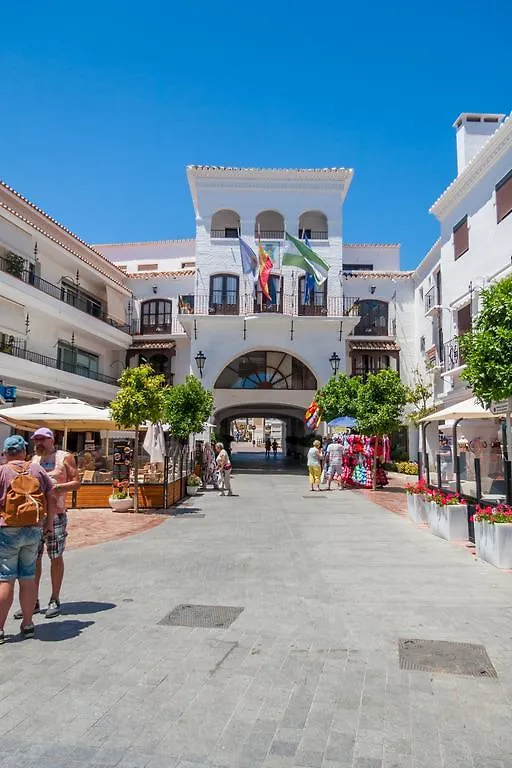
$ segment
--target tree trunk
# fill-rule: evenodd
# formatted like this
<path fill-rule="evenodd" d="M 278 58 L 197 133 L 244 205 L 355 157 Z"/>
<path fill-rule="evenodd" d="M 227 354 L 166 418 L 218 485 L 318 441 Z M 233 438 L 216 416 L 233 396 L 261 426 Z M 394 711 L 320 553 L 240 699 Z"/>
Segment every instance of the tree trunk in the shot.
<path fill-rule="evenodd" d="M 134 473 L 134 512 L 138 513 L 139 510 L 138 495 L 138 448 L 139 428 L 137 425 L 135 428 L 135 442 L 133 463 Z"/>
<path fill-rule="evenodd" d="M 375 491 L 377 487 L 377 436 L 376 438 L 374 455 L 372 461 L 372 490 Z"/>

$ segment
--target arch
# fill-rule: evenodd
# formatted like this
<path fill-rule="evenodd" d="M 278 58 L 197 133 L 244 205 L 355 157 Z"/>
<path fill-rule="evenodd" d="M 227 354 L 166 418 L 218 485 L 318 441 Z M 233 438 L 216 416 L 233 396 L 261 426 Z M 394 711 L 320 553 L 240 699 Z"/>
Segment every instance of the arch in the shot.
<path fill-rule="evenodd" d="M 168 329 L 172 328 L 172 304 L 171 300 L 165 299 L 152 299 L 141 303 L 141 333 L 158 333 Z"/>
<path fill-rule="evenodd" d="M 257 214 L 255 222 L 255 237 L 260 237 L 266 239 L 283 239 L 285 228 L 284 218 L 282 214 L 274 210 L 266 210 Z"/>
<path fill-rule="evenodd" d="M 222 370 L 215 383 L 215 389 L 276 390 L 317 390 L 317 380 L 310 368 L 300 360 L 287 352 L 268 350 L 254 350 L 244 353 L 233 360 Z"/>
<path fill-rule="evenodd" d="M 209 312 L 212 314 L 239 314 L 239 276 L 228 273 L 217 273 L 210 276 Z"/>
<path fill-rule="evenodd" d="M 299 227 L 298 232 L 299 238 L 303 238 L 305 234 L 308 239 L 323 240 L 328 239 L 328 224 L 327 217 L 323 212 L 315 210 L 303 212 L 299 218 Z"/>
<path fill-rule="evenodd" d="M 240 217 L 238 213 L 229 209 L 221 209 L 213 214 L 211 221 L 211 226 L 210 233 L 212 238 L 237 238 L 240 231 Z"/>
<path fill-rule="evenodd" d="M 363 299 L 358 302 L 359 312 L 361 319 L 354 329 L 353 334 L 358 335 L 389 336 L 389 306 L 388 302 L 377 299 Z"/>

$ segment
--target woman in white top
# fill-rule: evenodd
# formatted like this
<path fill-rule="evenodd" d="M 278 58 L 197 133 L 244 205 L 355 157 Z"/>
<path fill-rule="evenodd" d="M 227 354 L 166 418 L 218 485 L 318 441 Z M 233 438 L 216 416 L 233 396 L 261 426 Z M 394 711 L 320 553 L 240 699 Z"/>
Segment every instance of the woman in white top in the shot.
<path fill-rule="evenodd" d="M 231 483 L 231 464 L 229 456 L 222 443 L 220 441 L 214 446 L 217 454 L 216 462 L 219 473 L 219 480 L 220 496 L 225 496 L 227 491 L 228 496 L 232 496 Z"/>
<path fill-rule="evenodd" d="M 320 490 L 320 483 L 322 467 L 321 463 L 322 461 L 322 455 L 320 449 L 321 444 L 319 440 L 315 440 L 312 447 L 309 450 L 307 456 L 307 462 L 309 479 L 311 486 L 311 491 Z"/>

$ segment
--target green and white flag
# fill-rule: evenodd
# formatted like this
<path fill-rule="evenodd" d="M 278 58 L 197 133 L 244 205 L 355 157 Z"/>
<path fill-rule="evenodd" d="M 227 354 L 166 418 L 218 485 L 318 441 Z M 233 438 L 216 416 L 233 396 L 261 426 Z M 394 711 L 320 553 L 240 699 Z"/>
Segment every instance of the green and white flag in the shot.
<path fill-rule="evenodd" d="M 329 265 L 309 247 L 302 241 L 292 236 L 286 232 L 285 237 L 288 242 L 286 248 L 282 261 L 282 266 L 295 266 L 313 275 L 316 285 L 320 286 L 326 281 Z"/>

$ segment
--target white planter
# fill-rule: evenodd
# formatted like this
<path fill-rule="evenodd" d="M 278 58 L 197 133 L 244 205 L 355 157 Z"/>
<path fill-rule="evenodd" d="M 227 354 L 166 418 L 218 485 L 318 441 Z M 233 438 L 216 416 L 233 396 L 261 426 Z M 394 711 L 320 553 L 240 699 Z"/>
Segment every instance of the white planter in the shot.
<path fill-rule="evenodd" d="M 431 528 L 434 535 L 449 541 L 463 541 L 468 539 L 468 519 L 467 506 L 463 504 L 440 506 L 434 502 L 431 508 Z"/>
<path fill-rule="evenodd" d="M 426 499 L 419 493 L 416 497 L 416 509 L 418 518 L 417 522 L 428 524 L 429 516 L 429 509 L 430 501 Z"/>
<path fill-rule="evenodd" d="M 113 511 L 118 512 L 125 512 L 131 509 L 133 505 L 133 498 L 131 497 L 126 498 L 122 499 L 117 499 L 109 496 L 109 503 Z"/>
<path fill-rule="evenodd" d="M 418 494 L 411 493 L 407 493 L 407 502 L 408 514 L 411 519 L 415 522 L 420 523 L 422 522 L 421 512 L 423 503 L 422 497 Z"/>
<path fill-rule="evenodd" d="M 195 496 L 197 493 L 199 489 L 199 486 L 191 486 L 187 485 L 186 489 L 187 495 L 191 496 Z"/>
<path fill-rule="evenodd" d="M 480 522 L 474 521 L 476 553 L 479 558 L 488 562 L 498 568 L 508 569 L 512 569 L 512 523 L 498 523 L 492 524 L 485 521 Z"/>

